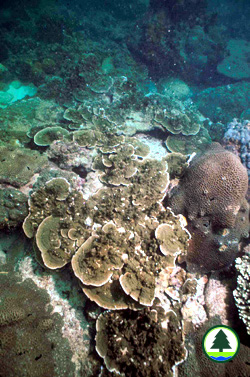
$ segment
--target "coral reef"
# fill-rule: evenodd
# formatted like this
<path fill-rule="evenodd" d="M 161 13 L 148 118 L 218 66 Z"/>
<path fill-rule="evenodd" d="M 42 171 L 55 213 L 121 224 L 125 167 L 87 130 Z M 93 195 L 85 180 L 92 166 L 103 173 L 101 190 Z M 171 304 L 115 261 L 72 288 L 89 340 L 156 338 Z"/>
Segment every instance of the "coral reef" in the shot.
<path fill-rule="evenodd" d="M 17 377 L 62 376 L 82 377 L 141 376 L 249 376 L 245 323 L 249 327 L 248 311 L 244 301 L 248 296 L 247 256 L 242 239 L 249 236 L 249 209 L 246 199 L 247 175 L 237 156 L 248 169 L 248 125 L 249 83 L 243 80 L 248 74 L 247 60 L 248 46 L 242 41 L 247 39 L 247 14 L 244 10 L 245 1 L 240 1 L 232 17 L 232 0 L 223 0 L 219 3 L 202 0 L 130 0 L 122 4 L 107 0 L 65 2 L 30 0 L 26 8 L 21 1 L 5 0 L 0 16 L 0 108 L 0 162 L 0 263 L 5 265 L 0 270 L 2 307 L 17 305 L 19 311 L 13 319 L 4 312 L 9 323 L 0 327 L 0 331 L 11 333 L 6 342 L 0 341 L 0 366 L 8 369 L 7 373 L 0 368 L 0 375 Z M 207 327 L 222 322 L 236 328 L 242 341 L 241 353 L 230 363 L 215 366 L 205 360 L 201 348 L 201 338 Z M 221 142 L 226 130 L 224 141 L 228 151 L 212 145 L 213 141 Z M 232 292 L 235 288 L 236 302 L 242 322 L 238 317 Z M 226 125 L 235 116 L 242 119 Z M 229 266 L 237 256 L 236 268 Z M 181 212 L 177 216 L 168 205 Z M 27 94 L 37 96 L 29 99 L 22 97 Z M 16 271 L 20 274 L 22 281 L 16 279 Z M 24 234 L 18 227 L 22 221 Z M 49 298 L 39 289 L 45 289 Z"/>
<path fill-rule="evenodd" d="M 170 272 L 165 268 L 174 268 L 177 255 L 186 250 L 189 235 L 185 228 L 185 223 L 180 216 L 174 216 L 170 210 L 165 210 L 160 203 L 164 197 L 168 182 L 167 163 L 143 157 L 149 152 L 148 148 L 136 139 L 129 137 L 125 143 L 115 147 L 111 138 L 111 146 L 101 146 L 99 154 L 106 169 L 110 169 L 113 163 L 117 170 L 116 176 L 125 169 L 122 161 L 130 160 L 131 155 L 128 150 L 132 152 L 137 168 L 130 178 L 129 184 L 118 186 L 108 183 L 107 187 L 100 190 L 85 202 L 81 193 L 72 188 L 70 184 L 63 178 L 54 178 L 32 193 L 29 203 L 29 214 L 23 225 L 24 232 L 29 238 L 35 237 L 35 250 L 38 261 L 50 269 L 57 269 L 64 266 L 72 259 L 72 269 L 81 282 L 81 286 L 85 295 L 102 307 L 110 309 L 121 309 L 130 308 L 135 310 L 152 305 L 156 296 L 156 289 L 159 274 L 164 268 L 166 275 Z M 172 233 L 169 228 L 174 229 L 175 235 L 181 235 L 176 249 Z M 171 362 L 162 368 L 168 368 L 171 374 Z M 117 160 L 112 157 L 117 156 L 122 160 Z"/>

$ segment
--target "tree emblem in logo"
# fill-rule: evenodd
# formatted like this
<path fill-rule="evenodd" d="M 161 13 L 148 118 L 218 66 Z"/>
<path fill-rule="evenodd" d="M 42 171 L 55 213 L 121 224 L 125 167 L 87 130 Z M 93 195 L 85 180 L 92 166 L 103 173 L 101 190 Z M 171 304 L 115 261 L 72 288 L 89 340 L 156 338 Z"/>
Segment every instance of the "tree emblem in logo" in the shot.
<path fill-rule="evenodd" d="M 231 349 L 229 342 L 225 333 L 223 330 L 218 330 L 220 331 L 216 334 L 214 342 L 211 348 L 212 349 L 219 349 L 219 352 L 223 352 L 223 349 Z"/>
<path fill-rule="evenodd" d="M 207 331 L 203 337 L 202 343 L 203 351 L 207 357 L 211 360 L 219 363 L 223 363 L 231 360 L 237 355 L 240 346 L 240 342 L 237 334 L 232 328 L 223 325 L 219 325 L 211 328 Z"/>

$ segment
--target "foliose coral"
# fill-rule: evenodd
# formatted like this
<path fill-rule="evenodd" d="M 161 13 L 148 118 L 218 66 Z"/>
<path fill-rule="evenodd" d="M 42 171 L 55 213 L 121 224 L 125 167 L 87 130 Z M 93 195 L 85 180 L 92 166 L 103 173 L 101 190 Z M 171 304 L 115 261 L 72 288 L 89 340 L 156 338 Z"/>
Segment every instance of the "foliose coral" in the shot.
<path fill-rule="evenodd" d="M 110 312 L 106 311 L 98 317 L 96 326 L 97 330 L 96 341 L 96 349 L 98 353 L 104 360 L 106 366 L 109 371 L 125 374 L 127 376 L 156 376 L 173 376 L 172 369 L 173 366 L 184 359 L 186 355 L 181 332 L 176 314 L 172 312 L 165 313 L 161 307 L 153 307 L 136 312 L 126 311 Z"/>
<path fill-rule="evenodd" d="M 59 140 L 67 137 L 69 133 L 70 132 L 65 129 L 59 126 L 55 126 L 51 127 L 47 127 L 37 132 L 34 137 L 34 143 L 39 146 L 49 146 L 55 140 Z"/>
<path fill-rule="evenodd" d="M 165 257 L 158 252 L 158 241 L 152 233 L 159 226 L 159 222 L 165 222 L 178 233 L 183 234 L 176 253 L 186 250 L 189 234 L 182 229 L 180 219 L 176 217 L 169 211 L 160 212 L 158 221 L 155 215 L 160 209 L 154 204 L 146 216 L 141 202 L 134 206 L 124 195 L 123 189 L 102 189 L 90 199 L 89 205 L 96 210 L 92 214 L 94 223 L 106 223 L 102 229 L 96 232 L 96 236 L 88 239 L 78 250 L 73 258 L 72 263 L 73 270 L 83 283 L 82 288 L 86 295 L 104 308 L 113 309 L 123 309 L 129 307 L 137 308 L 136 302 L 142 305 L 151 306 L 155 297 L 156 280 L 161 270 L 167 266 L 173 266 L 176 258 L 175 254 L 167 245 L 164 251 Z M 172 234 L 165 234 L 166 244 L 168 238 L 172 239 Z M 106 222 L 112 217 L 114 223 Z"/>
<path fill-rule="evenodd" d="M 165 159 L 160 161 L 148 157 L 149 148 L 135 138 L 118 135 L 109 138 L 102 128 L 102 118 L 99 118 L 100 124 L 95 131 L 94 143 L 85 142 L 91 130 L 85 129 L 73 131 L 78 139 L 70 143 L 73 149 L 83 153 L 87 150 L 92 150 L 95 157 L 93 168 L 104 187 L 100 189 L 84 200 L 81 191 L 85 188 L 74 189 L 72 183 L 61 177 L 49 180 L 44 185 L 38 184 L 29 201 L 29 213 L 22 226 L 27 237 L 34 238 L 34 248 L 38 261 L 50 269 L 58 269 L 71 262 L 72 269 L 87 297 L 103 308 L 116 311 L 127 308 L 126 313 L 118 312 L 121 317 L 125 315 L 128 322 L 141 317 L 137 312 L 150 321 L 149 333 L 143 331 L 142 338 L 146 340 L 153 333 L 157 338 L 157 344 L 152 344 L 153 357 L 150 367 L 153 374 L 160 368 L 162 374 L 172 376 L 172 367 L 186 356 L 183 346 L 182 329 L 175 314 L 166 313 L 174 307 L 180 313 L 180 302 L 186 302 L 192 289 L 184 288 L 187 275 L 181 268 L 176 266 L 176 260 L 179 254 L 186 254 L 190 235 L 186 229 L 186 222 L 182 215 L 175 216 L 169 208 L 164 208 L 162 204 L 169 182 L 168 166 Z M 141 345 L 141 354 L 136 358 L 135 367 L 144 360 L 143 356 L 144 340 Z M 164 308 L 146 309 L 155 304 L 158 296 Z M 167 360 L 158 357 L 158 353 L 163 346 Z M 53 145 L 59 143 L 63 147 L 63 141 L 55 141 Z M 165 324 L 169 330 L 162 329 Z M 126 372 L 122 361 L 121 367 Z M 161 343 L 164 335 L 165 343 Z M 103 127 L 109 126 L 104 122 Z M 78 146 L 82 143 L 87 146 Z"/>
<path fill-rule="evenodd" d="M 62 178 L 56 178 L 49 181 L 44 188 L 42 188 L 32 194 L 29 204 L 30 212 L 23 224 L 24 231 L 27 237 L 31 238 L 35 236 L 36 246 L 41 254 L 43 262 L 48 268 L 54 269 L 62 267 L 68 263 L 75 252 L 78 239 L 84 239 L 85 228 L 79 224 L 79 220 L 83 221 L 87 216 L 84 215 L 84 207 L 82 194 L 75 190 L 71 190 L 70 186 L 66 179 Z M 75 235 L 71 235 L 73 228 Z"/>
<path fill-rule="evenodd" d="M 201 127 L 198 133 L 194 135 L 187 135 L 189 136 L 181 135 L 169 135 L 166 140 L 165 144 L 169 151 L 176 153 L 180 153 L 185 155 L 195 153 L 193 152 L 198 153 L 204 151 L 212 142 L 211 138 L 207 130 L 203 127 Z"/>
<path fill-rule="evenodd" d="M 23 225 L 24 233 L 30 238 L 35 237 L 35 250 L 45 266 L 52 269 L 60 268 L 67 264 L 73 256 L 72 263 L 73 270 L 82 283 L 82 288 L 86 295 L 101 306 L 111 309 L 134 308 L 144 305 L 151 306 L 155 297 L 156 279 L 161 269 L 167 266 L 174 266 L 177 254 L 186 250 L 189 234 L 185 230 L 180 218 L 173 215 L 172 211 L 163 209 L 160 203 L 164 197 L 168 183 L 167 163 L 142 158 L 149 150 L 136 139 L 129 138 L 129 143 L 109 147 L 109 152 L 103 152 L 103 147 L 100 147 L 101 164 L 105 165 L 107 178 L 112 176 L 107 169 L 116 169 L 116 178 L 124 174 L 124 166 L 123 161 L 131 161 L 131 153 L 136 165 L 136 169 L 130 177 L 126 176 L 127 182 L 117 185 L 107 181 L 108 187 L 101 189 L 85 202 L 81 193 L 73 189 L 64 178 L 54 178 L 32 194 L 29 202 L 30 212 Z M 173 242 L 171 233 L 162 231 L 160 236 L 155 231 L 160 224 L 173 228 L 176 234 L 181 234 L 177 249 L 173 250 L 170 246 Z M 165 245 L 163 254 L 158 250 L 163 237 Z"/>
<path fill-rule="evenodd" d="M 102 171 L 99 176 L 100 181 L 104 183 L 116 186 L 123 185 L 128 185 L 131 177 L 136 174 L 137 170 L 137 160 L 135 155 L 135 151 L 132 145 L 127 144 L 113 149 L 111 154 L 106 153 L 98 156 L 94 161 L 93 169 Z"/>
<path fill-rule="evenodd" d="M 173 109 L 168 112 L 165 108 L 163 111 L 155 115 L 155 121 L 161 125 L 164 128 L 173 134 L 178 134 L 182 133 L 184 135 L 195 135 L 199 132 L 200 128 L 200 120 L 198 116 L 194 113 L 190 112 L 182 112 L 177 109 Z"/>

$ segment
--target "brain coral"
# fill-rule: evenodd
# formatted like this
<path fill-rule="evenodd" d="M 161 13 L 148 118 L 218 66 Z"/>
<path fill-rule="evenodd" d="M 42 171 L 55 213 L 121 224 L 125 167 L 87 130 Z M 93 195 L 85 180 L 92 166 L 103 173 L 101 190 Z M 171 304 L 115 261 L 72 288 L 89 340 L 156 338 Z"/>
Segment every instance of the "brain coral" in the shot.
<path fill-rule="evenodd" d="M 234 227 L 238 212 L 247 192 L 248 184 L 248 178 L 246 169 L 235 155 L 225 150 L 217 143 L 213 143 L 204 153 L 194 158 L 177 188 L 171 193 L 168 205 L 172 208 L 175 213 L 187 214 L 190 220 L 207 217 L 211 223 L 212 227 L 225 228 L 230 228 Z"/>
<path fill-rule="evenodd" d="M 62 321 L 59 314 L 51 314 L 52 308 L 49 304 L 49 297 L 47 293 L 35 285 L 32 281 L 28 279 L 22 282 L 15 276 L 13 272 L 0 271 L 0 283 L 1 287 L 0 300 L 1 304 L 0 311 L 0 375 L 4 377 L 43 377 L 54 376 L 52 377 L 74 376 L 73 364 L 71 362 L 72 353 L 69 347 L 68 342 L 61 334 Z"/>

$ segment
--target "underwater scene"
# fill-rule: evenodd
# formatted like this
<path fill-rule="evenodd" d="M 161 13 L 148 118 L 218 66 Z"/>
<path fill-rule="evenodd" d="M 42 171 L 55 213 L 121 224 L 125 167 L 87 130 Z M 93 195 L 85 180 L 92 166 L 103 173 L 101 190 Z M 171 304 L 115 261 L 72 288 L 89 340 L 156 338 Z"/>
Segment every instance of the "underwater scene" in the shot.
<path fill-rule="evenodd" d="M 2 0 L 0 8 L 0 377 L 250 377 L 250 246 L 249 242 L 250 110 L 250 0 Z"/>

